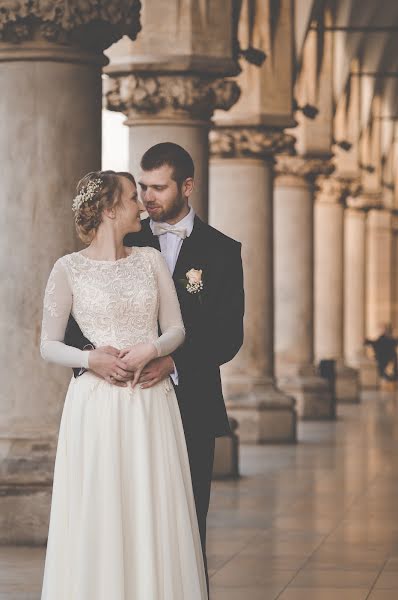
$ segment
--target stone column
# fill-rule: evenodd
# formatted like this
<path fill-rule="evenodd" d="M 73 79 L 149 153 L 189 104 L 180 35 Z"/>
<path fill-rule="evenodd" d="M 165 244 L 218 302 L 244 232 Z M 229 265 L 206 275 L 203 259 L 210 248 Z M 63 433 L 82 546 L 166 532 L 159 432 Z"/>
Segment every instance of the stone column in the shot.
<path fill-rule="evenodd" d="M 162 3 L 157 0 L 146 0 L 142 16 L 143 32 L 133 44 L 123 39 L 109 50 L 110 64 L 105 70 L 108 76 L 105 82 L 106 108 L 124 113 L 127 117 L 126 124 L 129 128 L 129 162 L 131 171 L 138 176 L 140 159 L 145 151 L 154 144 L 168 141 L 180 144 L 191 154 L 195 164 L 195 190 L 190 199 L 197 214 L 204 220 L 208 220 L 208 134 L 214 109 L 229 110 L 239 97 L 240 89 L 236 82 L 223 79 L 239 73 L 238 57 L 237 22 L 240 11 L 234 0 L 189 2 L 178 0 L 171 0 Z"/>
<path fill-rule="evenodd" d="M 0 265 L 2 288 L 0 322 L 0 336 L 3 341 L 1 361 L 0 430 L 1 459 L 0 474 L 0 542 L 37 543 L 44 542 L 47 534 L 55 444 L 67 381 L 71 375 L 70 371 L 43 363 L 39 351 L 43 293 L 50 269 L 58 257 L 76 249 L 76 239 L 71 204 L 77 180 L 87 171 L 99 169 L 101 164 L 101 70 L 106 61 L 102 50 L 125 32 L 135 37 L 139 28 L 139 1 L 102 2 L 101 8 L 88 1 L 57 2 L 57 11 L 50 2 L 9 3 L 0 14 L 0 65 L 2 88 L 0 107 L 2 130 L 0 145 L 0 159 L 2 167 L 0 238 L 1 242 Z"/>
<path fill-rule="evenodd" d="M 320 177 L 317 182 L 317 190 L 314 214 L 315 236 L 315 260 L 314 264 L 315 292 L 315 315 L 314 322 L 315 330 L 314 343 L 316 364 L 325 359 L 335 360 L 336 377 L 335 388 L 336 400 L 344 402 L 359 402 L 359 380 L 357 372 L 344 364 L 344 204 L 345 185 L 339 180 L 333 177 Z"/>
<path fill-rule="evenodd" d="M 344 353 L 346 364 L 354 369 L 358 370 L 361 388 L 377 388 L 378 378 L 374 359 L 370 359 L 365 351 L 364 342 L 366 335 L 366 222 L 367 214 L 365 209 L 360 207 L 345 208 L 344 242 Z"/>
<path fill-rule="evenodd" d="M 373 339 L 379 336 L 384 324 L 391 324 L 392 316 L 392 216 L 391 211 L 384 209 L 371 209 L 368 214 L 367 225 L 367 283 L 366 287 L 367 301 L 367 316 L 366 337 Z"/>
<path fill-rule="evenodd" d="M 157 143 L 168 141 L 180 144 L 191 154 L 195 165 L 195 190 L 191 198 L 191 203 L 196 212 L 204 221 L 208 221 L 208 172 L 209 164 L 208 137 L 212 113 L 217 109 L 228 110 L 239 98 L 239 88 L 236 81 L 217 79 L 190 74 L 180 75 L 147 74 L 141 73 L 109 78 L 105 88 L 106 105 L 108 109 L 125 113 L 127 117 L 125 124 L 129 127 L 130 139 L 129 146 L 130 168 L 133 173 L 138 174 L 141 157 L 148 148 Z"/>
<path fill-rule="evenodd" d="M 394 211 L 392 219 L 392 324 L 394 331 L 394 335 L 397 336 L 398 334 L 398 214 Z"/>
<path fill-rule="evenodd" d="M 273 152 L 294 143 L 294 138 L 278 130 L 251 127 L 218 127 L 211 132 L 210 199 L 210 224 L 242 243 L 245 290 L 244 344 L 236 357 L 222 368 L 223 387 L 229 414 L 238 420 L 240 439 L 245 442 L 291 442 L 296 440 L 296 416 L 293 399 L 276 388 L 274 377 L 273 341 L 273 242 L 272 238 L 273 162 Z"/>
<path fill-rule="evenodd" d="M 275 279 L 275 353 L 277 381 L 282 390 L 296 398 L 299 416 L 306 419 L 322 418 L 327 419 L 334 418 L 335 414 L 334 402 L 326 382 L 318 376 L 314 364 L 313 322 L 314 318 L 314 273 L 313 180 L 320 174 L 328 175 L 333 170 L 328 160 L 308 159 L 298 156 L 279 155 L 277 159 L 274 198 L 274 257 Z"/>

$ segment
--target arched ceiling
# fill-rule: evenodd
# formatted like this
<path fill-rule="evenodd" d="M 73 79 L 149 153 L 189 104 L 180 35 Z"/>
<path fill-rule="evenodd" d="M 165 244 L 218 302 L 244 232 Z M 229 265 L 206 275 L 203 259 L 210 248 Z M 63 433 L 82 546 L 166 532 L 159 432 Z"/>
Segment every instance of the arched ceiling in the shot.
<path fill-rule="evenodd" d="M 360 119 L 361 129 L 366 127 L 372 115 L 373 98 L 378 95 L 381 99 L 379 118 L 383 119 L 383 139 L 389 139 L 392 135 L 391 121 L 398 117 L 398 0 L 315 0 L 310 3 L 305 0 L 296 0 L 295 5 L 296 37 L 301 36 L 296 41 L 297 64 L 300 64 L 305 39 L 310 27 L 317 27 L 321 33 L 331 29 L 323 29 L 325 11 L 330 11 L 332 15 L 332 25 L 334 48 L 334 61 L 333 88 L 334 102 L 336 106 L 347 89 L 351 76 L 360 77 L 361 102 Z M 359 66 L 358 73 L 352 76 L 352 66 L 355 62 Z"/>

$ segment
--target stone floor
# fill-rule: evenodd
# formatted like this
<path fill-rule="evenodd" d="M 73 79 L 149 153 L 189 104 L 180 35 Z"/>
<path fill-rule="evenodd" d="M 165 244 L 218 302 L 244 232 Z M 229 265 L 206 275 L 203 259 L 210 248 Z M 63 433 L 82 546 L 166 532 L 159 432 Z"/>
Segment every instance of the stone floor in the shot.
<path fill-rule="evenodd" d="M 208 550 L 213 600 L 398 600 L 398 395 L 384 392 L 364 394 L 362 405 L 339 406 L 339 420 L 334 423 L 301 423 L 299 427 L 300 444 L 296 446 L 243 447 L 241 453 L 241 471 L 243 475 L 239 482 L 218 482 L 214 484 L 209 522 L 209 537 Z M 41 548 L 1 548 L 0 553 L 0 600 L 39 600 L 44 554 Z"/>

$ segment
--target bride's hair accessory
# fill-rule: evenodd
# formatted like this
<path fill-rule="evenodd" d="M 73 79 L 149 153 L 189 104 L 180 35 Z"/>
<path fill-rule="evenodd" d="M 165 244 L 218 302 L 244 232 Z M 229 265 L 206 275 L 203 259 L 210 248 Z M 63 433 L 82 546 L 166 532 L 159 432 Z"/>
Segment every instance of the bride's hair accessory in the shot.
<path fill-rule="evenodd" d="M 101 191 L 102 184 L 102 180 L 99 178 L 90 181 L 80 190 L 79 194 L 74 197 L 72 204 L 72 210 L 75 212 L 79 210 L 84 203 L 88 203 L 93 199 L 97 192 Z"/>
<path fill-rule="evenodd" d="M 122 178 L 126 178 L 135 185 L 134 177 L 130 173 L 109 170 L 105 171 L 94 171 L 86 174 L 77 184 L 76 195 L 73 200 L 72 207 L 77 233 L 81 240 L 85 243 L 90 243 L 103 219 L 103 214 L 105 209 L 112 209 L 121 201 L 122 193 Z"/>

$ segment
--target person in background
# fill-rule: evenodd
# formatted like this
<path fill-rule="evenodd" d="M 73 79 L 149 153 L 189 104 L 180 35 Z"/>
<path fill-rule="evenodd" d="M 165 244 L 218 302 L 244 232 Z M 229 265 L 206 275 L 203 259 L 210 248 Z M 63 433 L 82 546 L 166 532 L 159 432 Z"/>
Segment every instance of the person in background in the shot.
<path fill-rule="evenodd" d="M 377 364 L 380 377 L 388 381 L 396 381 L 398 378 L 398 369 L 396 348 L 398 344 L 398 340 L 394 338 L 392 328 L 390 324 L 385 324 L 383 327 L 383 332 L 376 340 L 365 339 L 365 346 L 372 346 Z M 392 374 L 388 373 L 387 370 L 392 365 Z"/>

